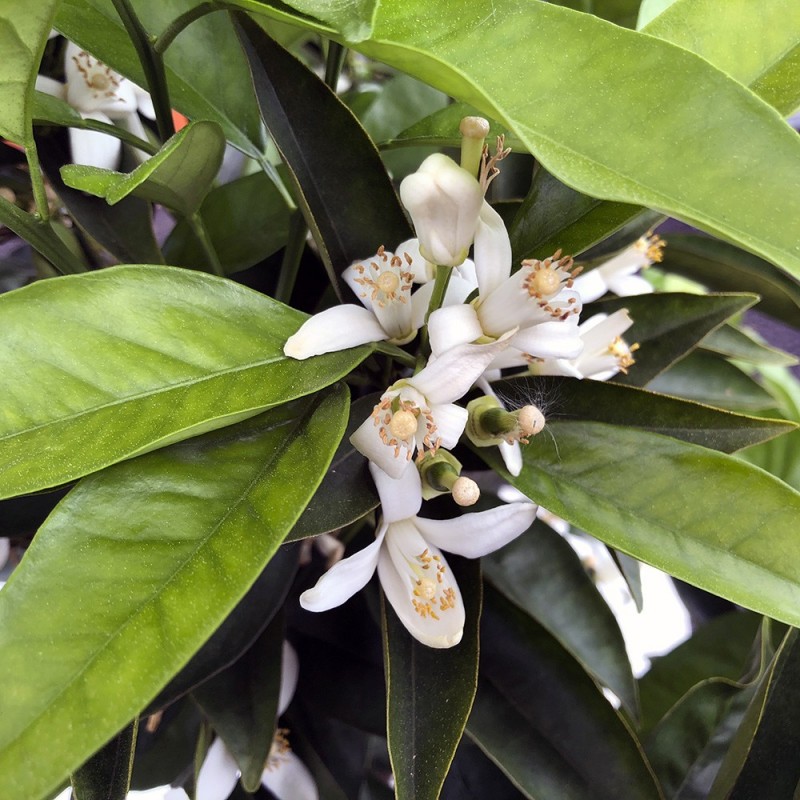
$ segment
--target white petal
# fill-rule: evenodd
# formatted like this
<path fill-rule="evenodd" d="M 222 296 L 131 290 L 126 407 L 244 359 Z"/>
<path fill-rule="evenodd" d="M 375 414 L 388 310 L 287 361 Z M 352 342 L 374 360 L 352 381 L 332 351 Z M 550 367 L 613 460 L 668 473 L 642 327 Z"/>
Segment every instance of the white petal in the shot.
<path fill-rule="evenodd" d="M 463 603 L 458 586 L 442 554 L 423 539 L 411 521 L 402 521 L 391 526 L 378 565 L 378 574 L 385 594 L 403 624 L 412 635 L 424 644 L 436 648 L 447 648 L 458 644 L 462 637 L 465 617 Z M 424 592 L 428 588 L 433 596 L 428 599 Z"/>
<path fill-rule="evenodd" d="M 402 476 L 411 463 L 409 453 L 413 454 L 412 449 L 404 442 L 398 443 L 398 450 L 395 456 L 395 447 L 384 444 L 379 435 L 379 427 L 375 425 L 374 419 L 371 415 L 350 437 L 350 441 L 356 449 L 373 462 L 392 478 L 397 479 Z"/>
<path fill-rule="evenodd" d="M 511 275 L 512 252 L 509 237 L 502 217 L 484 200 L 481 210 L 475 236 L 474 247 L 474 263 L 481 295 L 486 296 L 493 291 Z"/>
<path fill-rule="evenodd" d="M 581 371 L 575 367 L 574 363 L 568 359 L 553 359 L 550 358 L 534 362 L 529 365 L 529 371 L 534 375 L 558 375 L 570 377 L 580 378 L 584 377 Z"/>
<path fill-rule="evenodd" d="M 281 673 L 279 697 L 277 711 L 278 716 L 281 716 L 287 709 L 295 693 L 299 675 L 299 663 L 296 651 L 288 641 L 284 641 L 282 650 Z"/>
<path fill-rule="evenodd" d="M 470 285 L 470 292 L 478 288 L 477 274 L 475 264 L 471 259 L 467 259 L 460 265 L 453 269 L 453 274 L 451 277 L 451 281 L 456 278 L 459 277 Z"/>
<path fill-rule="evenodd" d="M 369 468 L 379 494 L 384 523 L 391 523 L 415 516 L 419 511 L 422 503 L 421 482 L 418 470 L 414 468 L 409 468 L 405 470 L 400 478 L 395 479 L 389 476 L 374 463 L 370 461 Z"/>
<path fill-rule="evenodd" d="M 333 565 L 318 581 L 315 586 L 303 592 L 300 596 L 300 605 L 306 610 L 318 612 L 328 610 L 342 604 L 367 584 L 375 571 L 381 546 L 383 542 L 387 527 L 384 523 L 379 530 L 375 541 L 361 550 Z"/>
<path fill-rule="evenodd" d="M 147 141 L 148 137 L 144 127 L 138 114 L 134 112 L 121 117 L 117 120 L 117 124 L 141 139 Z M 138 162 L 142 163 L 150 157 L 148 153 L 137 148 L 131 148 L 132 151 Z"/>
<path fill-rule="evenodd" d="M 301 360 L 320 354 L 342 350 L 370 342 L 385 340 L 389 337 L 372 312 L 363 307 L 352 304 L 333 306 L 309 318 L 294 335 L 290 336 L 284 347 L 284 353 L 289 357 Z"/>
<path fill-rule="evenodd" d="M 234 759 L 225 746 L 221 738 L 217 737 L 209 748 L 198 775 L 196 791 L 196 800 L 226 800 L 232 792 L 238 779 L 238 767 Z"/>
<path fill-rule="evenodd" d="M 82 113 L 102 111 L 113 118 L 134 112 L 137 106 L 135 92 L 130 82 L 72 42 L 68 42 L 65 52 L 65 60 L 64 65 L 67 89 L 66 94 L 67 102 Z M 106 84 L 101 87 L 98 83 L 101 79 Z"/>
<path fill-rule="evenodd" d="M 73 128 L 69 128 L 68 132 L 73 163 L 77 164 L 113 170 L 118 166 L 121 152 L 121 141 L 115 137 L 108 134 L 95 131 Z M 100 112 L 82 113 L 83 117 L 110 123 L 110 119 Z"/>
<path fill-rule="evenodd" d="M 434 287 L 434 282 L 427 282 L 411 295 L 411 323 L 412 327 L 416 332 L 424 324 Z"/>
<path fill-rule="evenodd" d="M 262 773 L 261 784 L 280 800 L 318 800 L 319 795 L 313 778 L 309 770 L 293 752 L 287 751 L 271 759 L 268 768 Z"/>
<path fill-rule="evenodd" d="M 408 267 L 408 271 L 412 273 L 414 283 L 424 284 L 431 281 L 435 278 L 435 265 L 423 257 L 419 248 L 419 241 L 416 237 L 400 243 L 395 249 L 396 254 L 405 260 L 406 255 L 411 258 L 411 263 Z"/>
<path fill-rule="evenodd" d="M 37 75 L 35 83 L 35 89 L 49 95 L 60 99 L 64 99 L 66 86 L 64 84 L 47 76 Z"/>
<path fill-rule="evenodd" d="M 8 560 L 10 552 L 10 542 L 9 538 L 5 537 L 0 537 L 0 571 L 4 567 Z"/>
<path fill-rule="evenodd" d="M 455 346 L 472 342 L 483 336 L 483 332 L 475 310 L 471 305 L 461 304 L 438 309 L 431 314 L 428 321 L 428 331 L 431 349 L 433 354 L 438 357 L 444 352 Z"/>
<path fill-rule="evenodd" d="M 503 441 L 498 445 L 500 453 L 509 474 L 516 477 L 520 474 L 523 465 L 521 448 L 518 441 L 510 442 Z"/>
<path fill-rule="evenodd" d="M 627 309 L 619 309 L 611 315 L 597 314 L 580 324 L 579 331 L 584 342 L 586 350 L 606 349 L 615 338 L 620 336 L 632 326 L 633 322 Z"/>
<path fill-rule="evenodd" d="M 163 800 L 189 800 L 189 797 L 185 790 L 181 787 L 174 787 L 176 788 L 171 788 L 164 794 Z"/>
<path fill-rule="evenodd" d="M 578 292 L 583 303 L 589 303 L 601 297 L 609 291 L 604 276 L 598 268 L 588 272 L 580 274 L 575 280 L 574 278 L 573 289 Z"/>
<path fill-rule="evenodd" d="M 416 518 L 416 525 L 422 535 L 427 542 L 447 551 L 470 558 L 479 557 L 498 549 L 514 539 L 530 527 L 536 517 L 537 506 L 532 502 L 505 504 L 483 512 L 468 513 L 452 519 L 442 520 L 435 520 Z"/>
<path fill-rule="evenodd" d="M 529 328 L 522 329 L 511 338 L 511 346 L 516 348 L 537 358 L 576 358 L 583 350 L 583 340 L 581 339 L 577 323 L 578 318 L 575 314 L 564 320 L 556 320 L 537 324 Z"/>
<path fill-rule="evenodd" d="M 131 85 L 134 91 L 138 111 L 150 120 L 155 120 L 156 116 L 154 107 L 151 96 L 146 90 L 131 82 Z"/>
<path fill-rule="evenodd" d="M 628 296 L 652 293 L 655 289 L 646 279 L 637 275 L 614 275 L 607 279 L 609 290 L 619 296 Z"/>
<path fill-rule="evenodd" d="M 431 414 L 437 429 L 440 445 L 446 449 L 452 449 L 458 442 L 468 420 L 468 413 L 466 409 L 456 404 L 436 404 L 431 406 Z"/>

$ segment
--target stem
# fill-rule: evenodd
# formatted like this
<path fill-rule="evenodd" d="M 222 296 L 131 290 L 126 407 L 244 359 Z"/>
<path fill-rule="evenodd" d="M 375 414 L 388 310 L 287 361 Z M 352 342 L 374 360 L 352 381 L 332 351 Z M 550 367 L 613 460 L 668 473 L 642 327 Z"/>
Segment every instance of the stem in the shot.
<path fill-rule="evenodd" d="M 153 50 L 160 55 L 164 53 L 180 33 L 193 22 L 205 15 L 225 9 L 227 4 L 207 0 L 181 14 L 166 26 L 162 33 L 158 35 L 153 43 Z"/>
<path fill-rule="evenodd" d="M 35 144 L 32 142 L 25 150 L 27 160 L 28 164 L 37 219 L 41 222 L 47 222 L 50 217 L 49 205 L 48 205 L 43 176 L 40 166 L 37 152 Z"/>
<path fill-rule="evenodd" d="M 155 51 L 152 40 L 133 11 L 129 0 L 111 0 L 127 31 L 137 52 L 153 102 L 159 135 L 164 142 L 175 133 L 164 64 L 161 54 Z"/>
<path fill-rule="evenodd" d="M 434 286 L 425 320 L 427 321 L 433 311 L 437 310 L 442 305 L 452 272 L 452 268 L 448 266 L 437 265 Z"/>
<path fill-rule="evenodd" d="M 274 298 L 281 302 L 288 304 L 297 279 L 301 258 L 304 250 L 308 228 L 301 212 L 295 209 L 291 216 L 289 233 L 286 247 L 284 253 Z"/>
<path fill-rule="evenodd" d="M 325 72 L 324 81 L 335 93 L 339 76 L 343 66 L 346 53 L 346 48 L 337 42 L 329 40 L 329 44 Z"/>
<path fill-rule="evenodd" d="M 211 268 L 214 274 L 225 277 L 226 275 L 209 235 L 201 216 L 198 211 L 187 218 L 187 219 L 196 237 L 204 252 L 208 264 Z"/>

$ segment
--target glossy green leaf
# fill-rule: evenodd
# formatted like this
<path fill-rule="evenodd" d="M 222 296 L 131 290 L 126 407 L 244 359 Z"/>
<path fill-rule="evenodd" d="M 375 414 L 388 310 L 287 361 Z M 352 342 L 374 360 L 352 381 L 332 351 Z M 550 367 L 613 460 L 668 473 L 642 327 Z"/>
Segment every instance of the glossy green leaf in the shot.
<path fill-rule="evenodd" d="M 222 130 L 217 123 L 209 121 L 191 122 L 166 142 L 156 155 L 144 162 L 130 173 L 119 173 L 94 167 L 73 164 L 61 168 L 62 178 L 67 185 L 105 198 L 112 205 L 132 194 L 175 210 L 187 217 L 195 213 L 208 193 L 221 164 L 225 146 Z"/>
<path fill-rule="evenodd" d="M 242 786 L 251 793 L 259 788 L 275 732 L 281 681 L 281 658 L 284 635 L 283 617 L 279 614 L 253 644 L 236 662 L 194 690 L 193 696 L 208 717 L 217 734 L 221 737 L 240 768 Z"/>
<path fill-rule="evenodd" d="M 21 5 L 15 0 L 0 0 L 0 51 L 3 55 L 0 65 L 0 107 L 3 111 L 0 121 L 0 137 L 24 146 L 32 145 L 32 131 L 30 117 L 30 104 L 33 91 L 33 85 L 41 57 L 59 0 L 43 0 L 33 5 Z"/>
<path fill-rule="evenodd" d="M 772 347 L 754 338 L 750 333 L 728 324 L 724 325 L 702 339 L 700 346 L 704 349 L 732 358 L 758 365 L 769 365 L 790 366 L 798 363 L 798 357 L 784 351 Z"/>
<path fill-rule="evenodd" d="M 289 228 L 289 209 L 273 183 L 264 173 L 255 173 L 213 189 L 200 206 L 200 214 L 214 249 L 228 274 L 251 267 L 275 253 L 286 244 Z M 164 244 L 164 255 L 168 263 L 178 266 L 193 267 L 204 262 L 205 255 L 189 224 L 181 219 Z"/>
<path fill-rule="evenodd" d="M 719 772 L 709 795 L 709 800 L 746 800 L 753 797 L 776 798 L 795 796 L 800 779 L 800 761 L 796 757 L 800 743 L 800 728 L 796 722 L 800 713 L 800 644 L 795 629 L 787 634 L 766 674 L 761 679 L 755 695 Z"/>
<path fill-rule="evenodd" d="M 740 680 L 745 673 L 748 657 L 762 621 L 757 615 L 735 611 L 716 618 L 695 631 L 691 637 L 664 656 L 653 658 L 651 668 L 639 683 L 642 714 L 642 730 L 646 732 L 653 728 L 681 698 L 695 685 L 708 678 L 725 678 L 732 682 Z"/>
<path fill-rule="evenodd" d="M 584 313 L 585 320 L 595 312 L 611 313 L 621 308 L 627 308 L 634 324 L 625 333 L 626 341 L 639 343 L 635 366 L 631 367 L 627 375 L 620 373 L 614 378 L 615 382 L 638 386 L 648 385 L 655 377 L 688 353 L 709 333 L 728 319 L 753 305 L 757 300 L 755 296 L 744 294 L 699 295 L 675 292 L 641 295 L 611 299 L 591 305 Z"/>
<path fill-rule="evenodd" d="M 397 800 L 436 800 L 439 794 L 465 727 L 476 691 L 478 667 L 478 629 L 481 610 L 480 562 L 464 560 L 450 555 L 448 562 L 457 578 L 464 600 L 466 619 L 463 638 L 457 646 L 446 649 L 437 649 L 421 644 L 408 633 L 389 605 L 384 602 L 384 639 L 388 713 L 387 735 L 395 782 Z"/>
<path fill-rule="evenodd" d="M 783 114 L 788 115 L 800 105 L 800 7 L 792 0 L 764 0 L 756 4 L 746 0 L 728 0 L 723 4 L 710 0 L 678 0 L 649 23 L 643 31 L 698 54 L 740 82 L 749 86 Z"/>
<path fill-rule="evenodd" d="M 732 457 L 660 435 L 598 423 L 558 421 L 547 426 L 553 436 L 539 436 L 523 449 L 524 467 L 520 477 L 507 476 L 493 447 L 481 450 L 481 456 L 535 502 L 610 545 L 686 581 L 756 611 L 791 624 L 800 623 L 800 586 L 794 566 L 800 553 L 796 532 L 797 515 L 800 511 L 800 494 L 771 476 Z"/>
<path fill-rule="evenodd" d="M 594 15 L 626 27 L 635 27 L 639 5 L 639 0 L 548 0 L 548 2 L 554 2 L 555 4 Z"/>
<path fill-rule="evenodd" d="M 484 574 L 494 587 L 543 626 L 583 667 L 600 684 L 611 689 L 632 716 L 638 716 L 638 701 L 636 688 L 621 632 L 612 612 L 589 577 L 575 552 L 562 537 L 543 523 L 536 523 L 531 529 L 506 546 L 482 560 Z"/>
<path fill-rule="evenodd" d="M 145 266 L 126 266 L 36 283 L 0 297 L 0 322 L 5 332 L 0 349 L 5 415 L 0 428 L 0 496 L 19 494 L 59 484 L 147 450 L 238 421 L 261 410 L 320 389 L 348 373 L 370 351 L 363 347 L 300 362 L 282 356 L 283 342 L 303 322 L 302 314 L 227 280 L 185 270 Z"/>
<path fill-rule="evenodd" d="M 138 719 L 127 726 L 96 753 L 71 776 L 72 789 L 75 800 L 125 800 L 129 791 L 138 726 Z"/>
<path fill-rule="evenodd" d="M 738 411 L 757 411 L 771 408 L 775 404 L 772 396 L 747 374 L 726 360 L 711 353 L 700 351 L 693 353 L 648 383 L 648 388 L 654 391 Z"/>
<path fill-rule="evenodd" d="M 768 262 L 727 243 L 700 236 L 670 236 L 664 252 L 664 260 L 660 267 L 669 271 L 684 275 L 706 285 L 714 291 L 746 291 L 758 294 L 761 298 L 757 309 L 774 316 L 790 324 L 796 324 L 800 310 L 800 282 L 794 277 L 786 274 Z"/>
<path fill-rule="evenodd" d="M 412 234 L 376 148 L 349 110 L 323 82 L 269 37 L 248 16 L 237 14 L 236 23 L 251 69 L 257 98 L 265 123 L 287 166 L 307 223 L 314 236 L 334 286 L 338 286 L 338 275 L 355 260 L 367 257 L 384 244 L 389 250 Z"/>
<path fill-rule="evenodd" d="M 609 800 L 622 797 L 651 798 L 661 797 L 643 754 L 630 729 L 580 666 L 546 630 L 488 586 L 481 632 L 481 683 L 468 727 L 469 734 L 530 798 L 587 798 Z"/>
<path fill-rule="evenodd" d="M 344 429 L 348 400 L 345 388 L 340 386 L 311 398 L 288 403 L 236 426 L 115 466 L 81 482 L 50 517 L 0 595 L 0 674 L 6 688 L 0 725 L 0 796 L 41 799 L 147 703 L 212 633 L 242 597 L 281 542 L 320 481 Z M 72 735 L 52 738 L 53 730 L 69 730 Z M 32 650 L 37 653 L 37 669 L 29 669 Z"/>
<path fill-rule="evenodd" d="M 677 0 L 642 0 L 637 21 L 637 29 L 641 29 L 672 5 Z"/>
<path fill-rule="evenodd" d="M 238 46 L 229 21 L 224 13 L 213 13 L 195 21 L 176 38 L 164 55 L 171 102 L 176 109 L 195 120 L 213 120 L 221 125 L 228 140 L 248 155 L 258 158 L 263 148 L 259 117 L 249 80 L 246 62 Z M 55 24 L 62 33 L 123 74 L 144 87 L 144 76 L 136 53 L 111 0 L 62 0 Z M 173 20 L 190 7 L 198 4 L 199 0 L 136 0 L 135 12 L 150 34 L 159 34 Z M 213 69 L 209 68 L 209 56 L 213 51 Z"/>
<path fill-rule="evenodd" d="M 548 420 L 580 420 L 602 422 L 659 433 L 689 442 L 729 453 L 759 442 L 797 430 L 784 421 L 732 413 L 696 403 L 621 384 L 553 376 L 510 379 L 492 384 L 495 391 L 515 405 L 523 398 L 532 400 L 543 408 Z"/>

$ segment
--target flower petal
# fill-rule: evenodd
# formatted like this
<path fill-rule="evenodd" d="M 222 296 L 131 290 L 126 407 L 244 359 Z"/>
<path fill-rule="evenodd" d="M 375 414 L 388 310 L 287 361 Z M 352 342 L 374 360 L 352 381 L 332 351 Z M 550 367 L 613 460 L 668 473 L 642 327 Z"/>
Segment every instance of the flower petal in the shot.
<path fill-rule="evenodd" d="M 603 296 L 609 290 L 604 277 L 599 268 L 596 268 L 588 272 L 583 273 L 574 279 L 573 289 L 578 292 L 584 304 L 591 302 Z"/>
<path fill-rule="evenodd" d="M 269 759 L 268 767 L 262 772 L 261 783 L 267 789 L 279 800 L 318 800 L 318 791 L 310 771 L 297 756 L 289 750 Z"/>
<path fill-rule="evenodd" d="M 288 641 L 284 641 L 282 650 L 281 673 L 279 696 L 277 711 L 277 715 L 280 716 L 286 711 L 295 693 L 299 675 L 299 663 L 296 651 Z"/>
<path fill-rule="evenodd" d="M 607 278 L 608 287 L 610 291 L 619 296 L 628 296 L 652 293 L 655 288 L 646 279 L 638 275 L 615 275 Z"/>
<path fill-rule="evenodd" d="M 73 128 L 69 128 L 68 132 L 73 163 L 77 164 L 113 170 L 118 166 L 121 152 L 121 141 L 112 135 L 95 131 Z M 100 111 L 91 113 L 81 113 L 82 117 L 110 123 L 110 119 Z"/>
<path fill-rule="evenodd" d="M 472 305 L 462 304 L 439 308 L 431 314 L 428 321 L 428 332 L 432 353 L 437 357 L 450 348 L 475 341 L 483 336 L 483 332 L 475 310 Z"/>
<path fill-rule="evenodd" d="M 390 528 L 378 564 L 378 573 L 384 593 L 406 629 L 422 643 L 435 648 L 445 648 L 455 646 L 462 639 L 465 616 L 463 603 L 458 586 L 444 558 L 437 548 L 429 545 L 409 519 L 393 524 Z"/>
<path fill-rule="evenodd" d="M 320 612 L 339 606 L 366 585 L 375 571 L 381 546 L 385 536 L 387 525 L 383 524 L 378 532 L 375 541 L 361 550 L 333 565 L 317 582 L 315 586 L 303 592 L 299 599 L 301 607 L 308 611 Z"/>
<path fill-rule="evenodd" d="M 66 87 L 63 83 L 49 77 L 37 74 L 35 82 L 35 89 L 49 95 L 60 99 L 64 99 Z"/>
<path fill-rule="evenodd" d="M 333 306 L 309 318 L 294 335 L 290 336 L 284 347 L 284 353 L 289 357 L 301 360 L 320 354 L 342 350 L 371 342 L 385 340 L 389 337 L 372 312 L 363 307 L 352 304 Z"/>
<path fill-rule="evenodd" d="M 419 241 L 416 237 L 400 243 L 394 250 L 402 259 L 408 256 L 411 260 L 408 270 L 413 276 L 414 283 L 424 284 L 431 281 L 435 278 L 435 271 L 436 265 L 424 258 L 420 251 Z"/>
<path fill-rule="evenodd" d="M 431 405 L 431 413 L 436 427 L 440 445 L 446 449 L 452 449 L 457 443 L 466 426 L 468 419 L 468 413 L 466 409 L 458 405 L 449 403 Z"/>
<path fill-rule="evenodd" d="M 411 295 L 411 324 L 414 331 L 419 330 L 425 322 L 425 318 L 430 303 L 430 299 L 433 293 L 434 286 L 434 282 L 427 282 Z"/>
<path fill-rule="evenodd" d="M 530 527 L 536 517 L 537 506 L 531 502 L 507 503 L 483 512 L 468 513 L 448 520 L 433 520 L 416 517 L 415 522 L 419 531 L 427 542 L 449 552 L 470 558 L 479 557 L 498 549 L 514 539 Z"/>
<path fill-rule="evenodd" d="M 484 200 L 480 213 L 474 241 L 474 263 L 481 295 L 486 296 L 493 291 L 511 275 L 512 251 L 509 237 L 504 222 L 498 213 Z"/>
<path fill-rule="evenodd" d="M 503 460 L 507 470 L 511 475 L 516 477 L 521 473 L 523 465 L 521 447 L 518 441 L 509 442 L 503 441 L 498 446 Z"/>
<path fill-rule="evenodd" d="M 198 775 L 196 789 L 196 800 L 226 800 L 232 792 L 237 782 L 239 773 L 237 764 L 227 749 L 222 739 L 217 737 L 209 748 Z"/>
<path fill-rule="evenodd" d="M 381 440 L 378 427 L 375 423 L 373 416 L 369 416 L 349 438 L 354 447 L 393 479 L 399 479 L 410 465 L 412 450 L 405 441 L 398 442 L 397 449 L 386 444 Z"/>
<path fill-rule="evenodd" d="M 580 334 L 577 315 L 572 315 L 566 319 L 540 323 L 518 331 L 511 340 L 511 346 L 516 348 L 536 358 L 563 358 L 570 359 L 579 356 L 584 346 Z"/>
<path fill-rule="evenodd" d="M 0 571 L 4 567 L 8 560 L 10 552 L 10 541 L 8 537 L 0 537 Z"/>
<path fill-rule="evenodd" d="M 418 470 L 414 468 L 406 469 L 401 477 L 397 479 L 392 478 L 375 464 L 370 461 L 369 468 L 379 494 L 384 523 L 391 523 L 415 516 L 419 511 L 422 503 L 421 482 Z"/>

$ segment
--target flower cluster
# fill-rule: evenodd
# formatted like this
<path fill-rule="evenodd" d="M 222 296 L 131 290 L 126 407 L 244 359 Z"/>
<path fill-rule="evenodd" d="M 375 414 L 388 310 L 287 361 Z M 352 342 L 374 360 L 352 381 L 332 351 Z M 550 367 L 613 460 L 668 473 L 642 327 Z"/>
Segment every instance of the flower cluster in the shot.
<path fill-rule="evenodd" d="M 488 128 L 485 121 L 468 118 L 463 124 L 462 165 L 441 154 L 432 155 L 400 185 L 400 197 L 415 226 L 416 238 L 351 265 L 342 275 L 361 303 L 341 305 L 312 316 L 285 344 L 285 355 L 300 359 L 376 341 L 407 346 L 422 329 L 416 371 L 402 376 L 385 389 L 369 417 L 354 431 L 350 442 L 367 458 L 381 500 L 382 518 L 374 543 L 334 565 L 301 599 L 302 607 L 318 612 L 337 606 L 364 586 L 376 570 L 387 598 L 412 636 L 433 647 L 451 647 L 460 641 L 465 620 L 460 591 L 439 548 L 473 558 L 491 552 L 528 529 L 536 514 L 536 505 L 518 502 L 448 520 L 431 520 L 418 516 L 423 498 L 449 491 L 456 502 L 466 506 L 478 500 L 477 485 L 460 474 L 460 465 L 450 452 L 465 431 L 475 446 L 499 446 L 510 473 L 518 475 L 523 465 L 519 445 L 542 430 L 545 418 L 534 405 L 508 412 L 494 393 L 489 382 L 503 368 L 604 379 L 633 364 L 632 351 L 620 337 L 631 323 L 626 311 L 578 324 L 584 298 L 579 290 L 580 270 L 560 251 L 543 260 L 526 260 L 512 273 L 512 249 L 504 223 L 485 199 L 485 192 L 507 152 L 500 137 L 494 157 L 482 143 Z M 621 256 L 589 274 L 611 286 L 620 266 L 631 279 L 630 259 Z M 476 385 L 486 396 L 464 407 L 457 403 Z"/>

